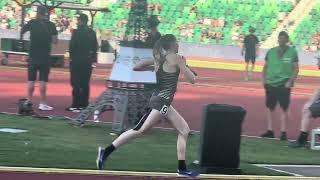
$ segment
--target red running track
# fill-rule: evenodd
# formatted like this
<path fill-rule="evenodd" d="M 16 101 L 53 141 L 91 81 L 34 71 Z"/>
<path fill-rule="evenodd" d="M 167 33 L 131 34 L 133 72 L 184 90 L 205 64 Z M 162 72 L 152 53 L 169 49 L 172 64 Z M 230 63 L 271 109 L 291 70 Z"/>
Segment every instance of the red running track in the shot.
<path fill-rule="evenodd" d="M 183 84 L 178 87 L 178 92 L 175 98 L 173 105 L 187 121 L 193 130 L 200 130 L 201 124 L 202 107 L 206 104 L 213 103 L 222 103 L 243 106 L 247 111 L 247 115 L 243 125 L 243 134 L 257 136 L 266 130 L 265 114 L 266 110 L 264 106 L 264 92 L 262 86 L 259 81 L 259 74 L 256 74 L 256 81 L 244 82 L 242 79 L 242 73 L 238 71 L 231 71 L 208 69 L 196 69 L 199 73 L 201 78 L 208 77 L 204 80 L 200 80 L 198 84 L 194 86 Z M 9 70 L 1 69 L 0 74 L 0 112 L 17 112 L 16 103 L 19 98 L 25 97 L 26 93 L 26 72 L 24 69 L 16 70 Z M 48 88 L 48 100 L 49 104 L 55 107 L 54 111 L 45 113 L 41 112 L 41 114 L 76 116 L 76 114 L 64 111 L 71 101 L 71 89 L 69 85 L 69 75 L 65 74 L 58 74 L 52 73 L 50 77 L 50 82 Z M 301 111 L 303 104 L 308 98 L 306 95 L 310 94 L 317 83 L 317 79 L 312 77 L 300 77 L 297 83 L 299 88 L 293 90 L 291 109 L 291 117 L 288 129 L 289 138 L 296 138 L 299 130 Z M 105 90 L 105 80 L 102 78 L 93 78 L 91 82 L 91 101 L 93 101 L 99 94 Z M 274 123 L 277 135 L 279 135 L 279 120 Z M 113 119 L 107 113 L 103 116 L 105 121 L 110 121 Z M 102 75 L 108 71 L 105 70 L 95 70 L 94 73 Z M 39 102 L 38 94 L 38 89 L 36 89 L 34 103 Z M 169 127 L 171 126 L 163 121 L 159 126 Z M 313 126 L 320 125 L 315 120 Z"/>

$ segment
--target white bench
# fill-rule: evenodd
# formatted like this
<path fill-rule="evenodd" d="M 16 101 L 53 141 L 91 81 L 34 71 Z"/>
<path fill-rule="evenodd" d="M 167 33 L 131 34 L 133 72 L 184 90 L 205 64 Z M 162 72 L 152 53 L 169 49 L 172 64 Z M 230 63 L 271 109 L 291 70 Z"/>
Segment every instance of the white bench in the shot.
<path fill-rule="evenodd" d="M 316 144 L 316 140 L 320 134 L 320 127 L 319 127 L 315 129 L 312 129 L 311 134 L 311 141 L 310 148 L 313 150 L 320 150 L 320 145 L 317 146 Z"/>

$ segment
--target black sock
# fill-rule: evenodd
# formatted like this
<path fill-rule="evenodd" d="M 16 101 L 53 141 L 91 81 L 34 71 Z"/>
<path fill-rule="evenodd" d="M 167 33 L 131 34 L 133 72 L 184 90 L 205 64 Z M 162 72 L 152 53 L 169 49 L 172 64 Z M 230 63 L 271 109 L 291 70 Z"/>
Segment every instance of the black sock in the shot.
<path fill-rule="evenodd" d="M 308 132 L 301 131 L 300 135 L 299 136 L 298 141 L 299 143 L 303 143 L 307 142 Z"/>
<path fill-rule="evenodd" d="M 186 171 L 186 165 L 185 160 L 178 160 L 178 169 L 181 171 Z"/>
<path fill-rule="evenodd" d="M 104 157 L 106 158 L 116 149 L 114 145 L 112 143 L 111 145 L 105 148 Z"/>

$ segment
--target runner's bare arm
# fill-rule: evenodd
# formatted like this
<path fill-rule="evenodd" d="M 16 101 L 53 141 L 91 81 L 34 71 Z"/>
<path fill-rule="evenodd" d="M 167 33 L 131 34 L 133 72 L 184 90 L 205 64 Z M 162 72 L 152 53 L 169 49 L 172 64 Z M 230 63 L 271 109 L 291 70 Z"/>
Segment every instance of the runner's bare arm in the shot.
<path fill-rule="evenodd" d="M 194 73 L 188 68 L 186 63 L 186 59 L 179 55 L 169 55 L 168 58 L 172 59 L 172 61 L 176 63 L 180 70 L 180 71 L 184 76 L 190 83 L 194 84 L 196 80 L 196 76 L 195 73 Z"/>
<path fill-rule="evenodd" d="M 137 64 L 136 65 L 133 69 L 135 71 L 143 71 L 148 70 L 150 69 L 147 67 L 149 67 L 153 65 L 154 65 L 154 61 L 153 59 L 151 60 L 152 59 L 144 61 L 143 61 Z M 146 68 L 147 68 L 148 68 L 147 70 Z"/>

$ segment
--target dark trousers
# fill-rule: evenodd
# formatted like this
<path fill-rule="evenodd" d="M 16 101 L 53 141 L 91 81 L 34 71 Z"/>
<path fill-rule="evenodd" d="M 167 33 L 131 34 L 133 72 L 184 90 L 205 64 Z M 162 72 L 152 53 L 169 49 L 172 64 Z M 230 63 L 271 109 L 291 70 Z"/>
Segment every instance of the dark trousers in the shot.
<path fill-rule="evenodd" d="M 73 100 L 72 101 L 72 107 L 80 107 L 84 108 L 88 106 L 89 102 L 90 86 L 90 80 L 92 72 L 92 68 L 91 63 L 83 63 L 75 62 L 71 61 L 70 64 L 71 81 L 72 91 Z"/>

